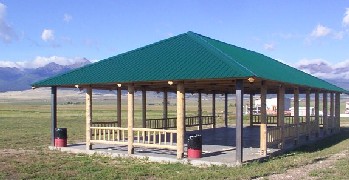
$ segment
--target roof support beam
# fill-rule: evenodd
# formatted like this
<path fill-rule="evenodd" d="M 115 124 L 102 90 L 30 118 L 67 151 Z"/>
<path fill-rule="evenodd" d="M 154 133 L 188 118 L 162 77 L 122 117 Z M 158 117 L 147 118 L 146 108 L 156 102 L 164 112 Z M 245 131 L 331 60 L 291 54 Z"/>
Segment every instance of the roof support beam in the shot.
<path fill-rule="evenodd" d="M 281 138 L 280 149 L 283 149 L 284 147 L 285 140 L 284 135 L 284 117 L 285 101 L 284 103 L 285 97 L 285 89 L 284 85 L 280 85 L 279 88 L 277 96 L 277 114 L 278 126 L 282 127 L 281 128 Z"/>
<path fill-rule="evenodd" d="M 212 109 L 213 123 L 212 127 L 215 128 L 216 128 L 216 96 L 215 92 L 212 92 Z"/>
<path fill-rule="evenodd" d="M 198 93 L 198 114 L 199 126 L 198 128 L 201 133 L 202 131 L 202 94 L 200 90 Z"/>
<path fill-rule="evenodd" d="M 335 122 L 336 128 L 335 126 L 336 132 L 339 132 L 340 128 L 340 93 L 336 92 L 338 93 L 335 93 L 335 120 L 336 124 Z"/>
<path fill-rule="evenodd" d="M 253 124 L 253 95 L 254 94 L 250 93 L 250 98 L 249 96 L 250 101 L 249 106 L 250 111 L 249 112 L 250 125 L 252 128 Z"/>
<path fill-rule="evenodd" d="M 57 127 L 57 87 L 53 86 L 55 87 L 51 87 L 51 145 L 54 146 L 55 146 L 55 130 Z"/>
<path fill-rule="evenodd" d="M 142 88 L 142 127 L 145 128 L 146 128 L 146 89 L 144 88 Z"/>
<path fill-rule="evenodd" d="M 92 122 L 92 89 L 91 87 L 87 87 L 86 90 L 86 150 L 91 150 L 92 148 L 92 143 L 91 145 L 90 141 L 92 137 L 91 128 L 90 129 Z"/>
<path fill-rule="evenodd" d="M 306 121 L 307 129 L 306 136 L 306 140 L 309 140 L 310 135 L 311 131 L 310 122 L 310 90 L 309 88 L 306 92 Z"/>
<path fill-rule="evenodd" d="M 224 119 L 225 127 L 228 127 L 228 93 L 225 93 L 224 96 Z"/>
<path fill-rule="evenodd" d="M 243 99 L 244 91 L 243 80 L 237 80 L 236 83 L 236 158 L 237 164 L 241 164 L 243 161 Z"/>
<path fill-rule="evenodd" d="M 134 154 L 133 140 L 134 140 L 133 128 L 134 120 L 134 86 L 133 84 L 129 84 L 128 87 L 128 127 L 128 154 Z"/>
<path fill-rule="evenodd" d="M 121 105 L 122 107 L 121 102 L 121 87 L 118 87 L 117 90 L 117 126 L 120 127 L 121 127 L 122 123 L 121 120 Z"/>
<path fill-rule="evenodd" d="M 296 126 L 295 144 L 296 145 L 298 145 L 299 141 L 299 126 L 300 128 L 299 123 L 299 88 L 297 87 L 295 88 L 294 89 L 294 122 Z"/>
<path fill-rule="evenodd" d="M 185 123 L 185 91 L 183 82 L 179 82 L 177 85 L 177 159 L 182 159 L 184 156 L 184 147 Z"/>
<path fill-rule="evenodd" d="M 315 136 L 318 137 L 320 132 L 319 121 L 319 94 L 318 90 L 316 91 L 315 92 L 315 105 L 314 110 L 315 108 L 315 123 L 316 127 L 314 128 L 316 128 L 315 131 Z"/>
<path fill-rule="evenodd" d="M 330 124 L 329 122 L 330 128 L 330 132 L 333 133 L 334 123 L 334 94 L 332 91 L 330 94 Z"/>
<path fill-rule="evenodd" d="M 324 92 L 323 95 L 323 127 L 324 135 L 327 135 L 328 131 L 328 99 L 327 92 Z"/>
<path fill-rule="evenodd" d="M 164 121 L 163 122 L 163 129 L 167 129 L 168 125 L 167 124 L 168 120 L 167 122 L 168 114 L 168 93 L 166 89 L 164 89 L 163 94 L 163 117 Z"/>
<path fill-rule="evenodd" d="M 267 87 L 266 83 L 263 81 L 262 80 L 261 87 L 261 111 L 260 109 L 261 116 L 260 133 L 260 155 L 265 156 L 267 155 L 267 118 L 266 105 Z"/>

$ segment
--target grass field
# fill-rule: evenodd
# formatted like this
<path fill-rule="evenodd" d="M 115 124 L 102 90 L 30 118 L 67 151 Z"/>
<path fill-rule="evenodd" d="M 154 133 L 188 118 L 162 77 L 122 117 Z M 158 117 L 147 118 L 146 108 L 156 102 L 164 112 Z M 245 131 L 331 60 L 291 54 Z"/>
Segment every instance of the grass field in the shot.
<path fill-rule="evenodd" d="M 323 158 L 345 150 L 349 150 L 349 129 L 343 128 L 340 134 L 327 138 L 315 145 L 304 146 L 296 150 L 279 157 L 275 157 L 263 163 L 258 162 L 254 162 L 238 167 L 232 168 L 221 166 L 217 166 L 202 168 L 179 164 L 162 164 L 149 162 L 145 160 L 116 158 L 112 159 L 107 157 L 93 156 L 78 154 L 71 154 L 53 151 L 49 151 L 47 148 L 50 142 L 50 109 L 49 102 L 45 101 L 2 101 L 0 104 L 0 179 L 64 179 L 68 178 L 81 179 L 95 179 L 99 178 L 108 179 L 249 179 L 254 177 L 265 176 L 272 174 L 285 172 L 288 169 L 303 166 L 318 161 L 319 158 Z M 79 142 L 85 138 L 84 133 L 85 116 L 84 105 L 78 103 L 73 105 L 69 104 L 65 101 L 60 101 L 58 108 L 58 127 L 68 127 L 69 143 Z M 337 162 L 332 168 L 312 171 L 310 175 L 317 178 L 342 179 L 348 179 L 349 156 Z M 94 120 L 106 120 L 115 119 L 116 115 L 114 102 L 106 100 L 96 100 L 93 111 L 94 115 Z M 148 107 L 149 110 L 148 117 L 154 117 L 161 116 L 162 112 L 156 104 L 161 102 L 152 102 L 153 106 Z M 188 103 L 187 107 L 190 113 L 195 113 L 196 106 L 194 101 Z M 139 105 L 136 114 L 136 119 L 140 116 Z M 208 104 L 203 111 L 211 112 Z M 169 109 L 174 111 L 175 106 L 170 106 Z M 223 107 L 223 105 L 218 105 L 218 109 Z M 126 109 L 122 108 L 125 115 Z M 221 118 L 218 123 L 222 124 Z M 139 120 L 135 124 L 140 124 Z"/>

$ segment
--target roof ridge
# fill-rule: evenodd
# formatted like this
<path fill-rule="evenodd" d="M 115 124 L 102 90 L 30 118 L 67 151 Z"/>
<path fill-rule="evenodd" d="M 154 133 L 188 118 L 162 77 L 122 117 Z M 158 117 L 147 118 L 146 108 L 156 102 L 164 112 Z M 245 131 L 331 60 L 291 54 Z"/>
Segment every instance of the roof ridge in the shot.
<path fill-rule="evenodd" d="M 232 63 L 232 62 L 238 65 L 244 69 L 248 72 L 252 74 L 252 76 L 258 77 L 258 75 L 240 63 L 236 61 L 236 60 L 213 45 L 203 38 L 208 38 L 217 41 L 219 41 L 202 35 L 200 34 L 195 33 L 191 31 L 187 31 L 189 32 L 187 33 L 189 36 L 190 37 L 209 49 L 217 51 L 220 55 L 224 55 L 222 56 L 231 60 L 233 61 L 227 61 L 225 62 Z M 204 44 L 201 42 L 202 40 L 204 42 L 207 44 Z M 198 37 L 201 40 L 201 41 L 200 41 L 197 40 Z M 208 45 L 209 47 L 206 46 Z M 226 42 L 225 44 L 227 44 Z"/>

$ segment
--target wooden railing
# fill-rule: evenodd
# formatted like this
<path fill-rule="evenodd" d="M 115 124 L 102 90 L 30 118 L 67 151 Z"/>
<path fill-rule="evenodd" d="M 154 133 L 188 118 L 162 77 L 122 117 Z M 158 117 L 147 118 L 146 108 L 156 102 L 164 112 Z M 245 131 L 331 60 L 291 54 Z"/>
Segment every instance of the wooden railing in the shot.
<path fill-rule="evenodd" d="M 297 127 L 299 135 L 305 135 L 307 132 L 307 124 L 305 123 L 300 123 L 298 127 L 294 124 L 287 124 L 283 127 L 284 135 L 283 133 L 284 137 L 285 140 L 295 138 L 297 134 Z M 282 140 L 282 127 L 278 127 L 268 127 L 267 132 L 267 143 L 270 145 L 274 145 L 280 143 Z"/>
<path fill-rule="evenodd" d="M 176 118 L 158 119 L 146 119 L 146 127 L 148 128 L 157 129 L 176 128 L 177 126 L 177 118 L 175 117 Z M 185 126 L 187 127 L 198 126 L 200 125 L 200 121 L 199 116 L 193 116 L 191 117 L 186 117 L 185 120 Z M 210 125 L 214 123 L 214 116 L 201 116 L 202 125 Z"/>
<path fill-rule="evenodd" d="M 133 128 L 134 135 L 135 137 L 133 145 L 136 146 L 165 149 L 176 149 L 176 144 L 175 146 L 174 140 L 176 136 L 177 131 L 175 130 L 154 129 L 147 128 Z"/>
<path fill-rule="evenodd" d="M 276 144 L 280 143 L 282 139 L 281 134 L 281 127 L 268 127 L 267 132 L 267 143 L 270 145 Z"/>
<path fill-rule="evenodd" d="M 133 146 L 138 146 L 155 148 L 166 149 L 176 149 L 176 145 L 175 141 L 176 137 L 176 130 L 170 130 L 142 128 L 133 128 L 134 137 L 133 142 Z M 112 127 L 91 127 L 92 134 L 91 143 L 102 144 L 119 144 L 128 145 L 128 128 Z"/>
<path fill-rule="evenodd" d="M 273 116 L 269 115 L 267 117 L 267 124 L 277 124 L 277 116 Z M 284 123 L 287 124 L 294 124 L 294 116 L 284 116 Z M 253 124 L 260 124 L 261 122 L 261 115 L 253 115 Z M 299 116 L 299 123 L 307 122 L 306 121 L 306 116 Z M 322 125 L 323 120 L 322 116 L 319 116 L 319 124 Z M 315 116 L 310 116 L 310 121 L 315 121 Z"/>
<path fill-rule="evenodd" d="M 146 127 L 156 129 L 161 129 L 172 128 L 176 128 L 176 122 L 177 118 L 175 116 L 174 118 L 170 118 L 164 119 L 163 118 L 159 119 L 146 119 Z"/>
<path fill-rule="evenodd" d="M 90 128 L 92 132 L 91 144 L 92 143 L 111 144 L 127 144 L 128 130 L 128 128 L 114 127 L 92 127 Z"/>
<path fill-rule="evenodd" d="M 91 125 L 93 127 L 117 127 L 117 121 L 104 121 L 100 122 L 96 121 L 97 122 L 92 122 Z"/>

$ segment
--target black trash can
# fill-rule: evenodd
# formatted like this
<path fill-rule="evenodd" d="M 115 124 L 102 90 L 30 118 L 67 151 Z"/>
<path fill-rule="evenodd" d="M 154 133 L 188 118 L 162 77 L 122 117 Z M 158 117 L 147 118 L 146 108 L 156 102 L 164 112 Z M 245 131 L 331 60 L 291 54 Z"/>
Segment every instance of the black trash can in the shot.
<path fill-rule="evenodd" d="M 194 135 L 189 135 L 187 146 L 187 152 L 188 158 L 201 158 L 202 156 L 202 136 L 200 134 L 196 134 Z"/>
<path fill-rule="evenodd" d="M 56 128 L 55 131 L 55 146 L 58 147 L 67 147 L 67 128 Z"/>

